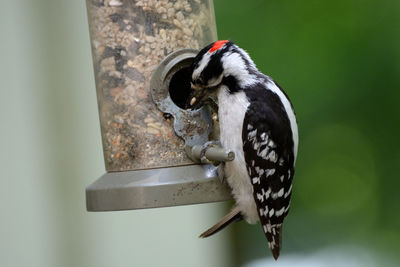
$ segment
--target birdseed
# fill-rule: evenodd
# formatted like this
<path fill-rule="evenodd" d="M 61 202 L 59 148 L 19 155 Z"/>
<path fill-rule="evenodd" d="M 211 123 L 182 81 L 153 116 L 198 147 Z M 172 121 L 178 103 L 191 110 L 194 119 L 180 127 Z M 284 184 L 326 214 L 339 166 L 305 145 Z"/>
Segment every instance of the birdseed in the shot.
<path fill-rule="evenodd" d="M 87 5 L 94 66 L 106 171 L 121 171 L 193 164 L 184 151 L 184 141 L 175 134 L 172 124 L 173 118 L 159 111 L 152 100 L 149 88 L 150 79 L 156 67 L 165 56 L 174 51 L 185 48 L 198 49 L 217 39 L 212 0 L 178 0 L 174 1 L 164 0 L 87 0 Z"/>

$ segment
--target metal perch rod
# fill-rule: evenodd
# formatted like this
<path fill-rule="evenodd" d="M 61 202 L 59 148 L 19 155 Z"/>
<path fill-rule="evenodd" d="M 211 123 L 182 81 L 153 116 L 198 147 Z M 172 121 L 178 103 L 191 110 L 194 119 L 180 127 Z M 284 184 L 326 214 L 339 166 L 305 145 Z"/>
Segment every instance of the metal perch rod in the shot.
<path fill-rule="evenodd" d="M 204 156 L 205 156 L 207 160 L 217 162 L 223 162 L 230 161 L 234 160 L 235 156 L 235 154 L 232 150 L 228 150 L 221 147 L 209 146 L 211 147 L 206 148 L 206 150 Z M 200 158 L 201 152 L 203 148 L 201 145 L 194 145 L 193 147 L 189 147 L 188 149 L 188 153 L 192 159 L 194 159 L 198 162 L 200 162 Z"/>

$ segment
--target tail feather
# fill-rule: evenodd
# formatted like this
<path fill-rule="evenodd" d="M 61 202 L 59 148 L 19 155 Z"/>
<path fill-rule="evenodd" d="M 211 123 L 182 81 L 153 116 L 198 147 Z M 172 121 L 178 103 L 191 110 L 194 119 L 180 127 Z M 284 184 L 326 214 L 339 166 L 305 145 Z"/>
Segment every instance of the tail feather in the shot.
<path fill-rule="evenodd" d="M 205 238 L 210 236 L 218 232 L 224 228 L 231 223 L 237 221 L 242 220 L 243 218 L 238 207 L 236 205 L 234 208 L 217 223 L 213 226 L 204 232 L 198 237 L 203 238 Z"/>
<path fill-rule="evenodd" d="M 267 231 L 265 232 L 271 252 L 275 260 L 277 260 L 280 254 L 281 247 L 282 241 L 282 224 L 276 224 L 278 225 L 274 225 L 268 226 L 266 227 Z"/>

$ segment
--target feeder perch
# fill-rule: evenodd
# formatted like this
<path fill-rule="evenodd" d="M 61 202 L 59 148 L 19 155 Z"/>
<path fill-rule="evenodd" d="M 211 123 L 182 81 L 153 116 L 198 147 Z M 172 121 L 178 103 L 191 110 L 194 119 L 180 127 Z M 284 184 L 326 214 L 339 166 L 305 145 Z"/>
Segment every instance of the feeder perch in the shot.
<path fill-rule="evenodd" d="M 217 176 L 217 167 L 211 164 L 199 164 L 201 151 L 205 142 L 218 140 L 218 123 L 212 119 L 214 110 L 206 106 L 194 111 L 184 109 L 190 87 L 190 74 L 189 67 L 198 50 L 217 39 L 212 0 L 179 0 L 173 1 L 135 0 L 86 0 L 87 7 L 103 146 L 106 173 L 86 189 L 87 211 L 108 211 L 160 207 L 220 201 L 231 199 L 230 191 Z M 219 162 L 233 160 L 234 153 L 212 145 L 204 153 L 205 158 L 211 162 Z"/>

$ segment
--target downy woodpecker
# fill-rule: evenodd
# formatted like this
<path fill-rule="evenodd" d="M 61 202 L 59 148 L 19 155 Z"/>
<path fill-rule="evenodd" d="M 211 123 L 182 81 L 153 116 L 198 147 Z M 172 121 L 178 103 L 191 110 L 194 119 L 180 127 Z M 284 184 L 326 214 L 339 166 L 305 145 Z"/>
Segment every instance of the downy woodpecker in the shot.
<path fill-rule="evenodd" d="M 292 183 L 298 147 L 298 129 L 294 109 L 288 97 L 278 84 L 269 77 L 261 73 L 247 53 L 230 41 L 222 40 L 211 44 L 201 50 L 192 63 L 192 68 L 190 105 L 194 107 L 202 105 L 211 95 L 217 96 L 220 131 L 220 140 L 222 147 L 235 151 L 235 160 L 225 163 L 224 174 L 236 203 L 230 212 L 215 225 L 203 233 L 200 237 L 207 237 L 217 232 L 232 222 L 243 219 L 252 225 L 259 220 L 274 258 L 277 259 L 280 253 L 282 234 L 282 223 L 289 210 L 292 190 Z"/>

